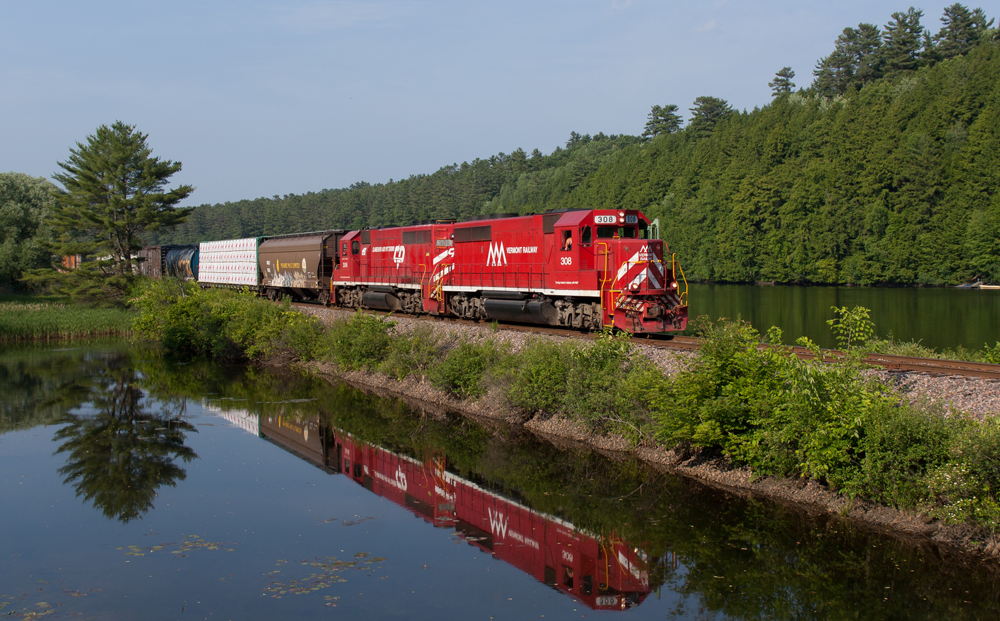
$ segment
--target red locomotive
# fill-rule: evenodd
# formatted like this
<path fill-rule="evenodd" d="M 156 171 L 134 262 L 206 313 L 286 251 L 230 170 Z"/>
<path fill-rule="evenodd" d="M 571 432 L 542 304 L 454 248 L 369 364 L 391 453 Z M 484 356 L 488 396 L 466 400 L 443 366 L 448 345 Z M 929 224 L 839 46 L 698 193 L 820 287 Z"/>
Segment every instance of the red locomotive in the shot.
<path fill-rule="evenodd" d="M 686 282 L 680 290 L 681 269 L 663 241 L 651 239 L 649 219 L 636 210 L 579 210 L 524 216 L 499 216 L 473 221 L 451 222 L 347 232 L 338 240 L 339 250 L 331 281 L 332 299 L 337 305 L 419 313 L 449 314 L 463 318 L 507 320 L 588 329 L 615 327 L 632 333 L 682 331 L 687 325 Z"/>

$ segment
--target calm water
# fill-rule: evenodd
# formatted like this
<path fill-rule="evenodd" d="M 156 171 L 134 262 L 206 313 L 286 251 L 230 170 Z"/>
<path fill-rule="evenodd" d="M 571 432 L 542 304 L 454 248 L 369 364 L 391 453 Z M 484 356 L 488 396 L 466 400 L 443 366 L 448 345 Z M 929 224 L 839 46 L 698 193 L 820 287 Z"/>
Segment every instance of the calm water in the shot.
<path fill-rule="evenodd" d="M 1000 611 L 1000 578 L 979 564 L 967 564 L 934 547 L 916 547 L 852 528 L 833 517 L 812 518 L 759 501 L 731 497 L 625 462 L 545 443 L 500 426 L 485 428 L 463 419 L 438 418 L 345 387 L 263 371 L 174 364 L 111 346 L 63 351 L 0 351 L 0 525 L 0 614 L 17 618 L 184 619 L 372 618 L 493 619 L 613 617 L 701 619 L 996 618 Z"/>
<path fill-rule="evenodd" d="M 961 346 L 971 349 L 981 349 L 987 342 L 991 347 L 1000 340 L 1000 290 L 966 290 L 951 288 L 890 288 L 715 285 L 691 284 L 689 297 L 691 317 L 706 315 L 713 318 L 724 317 L 746 319 L 763 333 L 772 325 L 783 329 L 786 342 L 791 343 L 801 336 L 807 336 L 825 347 L 832 347 L 836 345 L 826 321 L 834 317 L 831 307 L 847 307 L 864 306 L 870 310 L 878 335 L 884 337 L 891 335 L 901 341 L 916 341 L 939 350 Z"/>

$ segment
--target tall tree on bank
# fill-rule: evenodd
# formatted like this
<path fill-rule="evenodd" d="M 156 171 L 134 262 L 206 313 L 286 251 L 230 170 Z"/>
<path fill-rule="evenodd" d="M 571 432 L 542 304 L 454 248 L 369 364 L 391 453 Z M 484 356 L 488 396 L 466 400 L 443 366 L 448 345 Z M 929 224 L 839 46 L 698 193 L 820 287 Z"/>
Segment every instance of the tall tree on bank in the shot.
<path fill-rule="evenodd" d="M 667 134 L 679 132 L 683 120 L 681 116 L 677 114 L 678 106 L 673 104 L 669 104 L 665 106 L 654 105 L 649 113 L 642 137 L 645 140 L 649 140 L 661 134 Z"/>
<path fill-rule="evenodd" d="M 171 190 L 166 189 L 169 178 L 181 169 L 181 163 L 152 157 L 146 134 L 136 131 L 135 126 L 118 121 L 111 126 L 101 125 L 84 143 L 77 143 L 67 161 L 58 163 L 63 172 L 52 175 L 65 189 L 56 193 L 56 205 L 48 221 L 55 234 L 54 255 L 83 255 L 85 261 L 79 268 L 66 273 L 55 271 L 34 274 L 33 280 L 50 282 L 59 290 L 76 298 L 115 303 L 121 300 L 134 275 L 132 256 L 142 247 L 144 234 L 182 223 L 194 208 L 176 208 L 177 203 L 190 195 L 194 188 L 184 184 Z"/>
<path fill-rule="evenodd" d="M 814 86 L 820 94 L 827 97 L 844 94 L 851 84 L 857 89 L 881 77 L 883 60 L 881 52 L 882 44 L 882 36 L 878 27 L 867 23 L 862 23 L 856 28 L 846 27 L 836 40 L 834 52 L 818 62 L 814 71 L 815 79 Z"/>

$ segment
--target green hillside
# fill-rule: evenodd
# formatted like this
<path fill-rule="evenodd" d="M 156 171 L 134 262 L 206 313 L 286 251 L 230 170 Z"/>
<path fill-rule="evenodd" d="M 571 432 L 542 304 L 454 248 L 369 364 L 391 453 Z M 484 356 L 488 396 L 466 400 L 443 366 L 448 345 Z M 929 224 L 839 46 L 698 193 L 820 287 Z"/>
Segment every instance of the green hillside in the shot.
<path fill-rule="evenodd" d="M 521 151 L 443 167 L 435 173 L 382 184 L 356 183 L 349 188 L 197 207 L 188 222 L 150 241 L 179 243 L 330 228 L 374 227 L 497 213 L 531 213 L 567 207 L 636 208 L 662 221 L 661 233 L 695 280 L 873 284 L 956 284 L 977 278 L 1000 283 L 1000 106 L 1000 37 L 982 12 L 956 4 L 946 8 L 937 35 L 920 25 L 921 11 L 896 12 L 883 28 L 868 24 L 844 29 L 831 54 L 817 63 L 811 86 L 795 91 L 790 67 L 775 75 L 773 101 L 750 112 L 732 111 L 724 100 L 700 96 L 694 103 L 692 120 L 682 128 L 676 105 L 654 106 L 643 137 L 572 134 L 565 147 L 548 154 Z"/>

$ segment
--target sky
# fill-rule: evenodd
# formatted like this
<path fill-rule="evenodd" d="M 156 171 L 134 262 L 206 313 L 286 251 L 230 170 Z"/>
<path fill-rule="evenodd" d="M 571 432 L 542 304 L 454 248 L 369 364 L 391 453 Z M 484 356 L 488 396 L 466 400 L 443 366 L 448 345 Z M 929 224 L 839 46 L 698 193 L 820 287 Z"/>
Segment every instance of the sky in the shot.
<path fill-rule="evenodd" d="M 909 4 L 879 0 L 658 1 L 654 0 L 506 0 L 401 0 L 270 2 L 257 0 L 188 2 L 7 0 L 0 22 L 0 170 L 51 178 L 72 148 L 101 126 L 120 120 L 146 134 L 154 155 L 184 165 L 170 182 L 196 186 L 185 204 L 192 205 L 304 193 L 433 173 L 441 167 L 520 149 L 547 153 L 565 144 L 571 132 L 640 135 L 652 105 L 676 104 L 687 119 L 696 96 L 725 98 L 734 108 L 750 110 L 770 102 L 769 82 L 783 66 L 793 67 L 798 87 L 809 85 L 816 61 L 830 53 L 842 28 L 866 22 L 881 26 Z M 945 2 L 921 5 L 924 26 L 936 34 Z"/>

